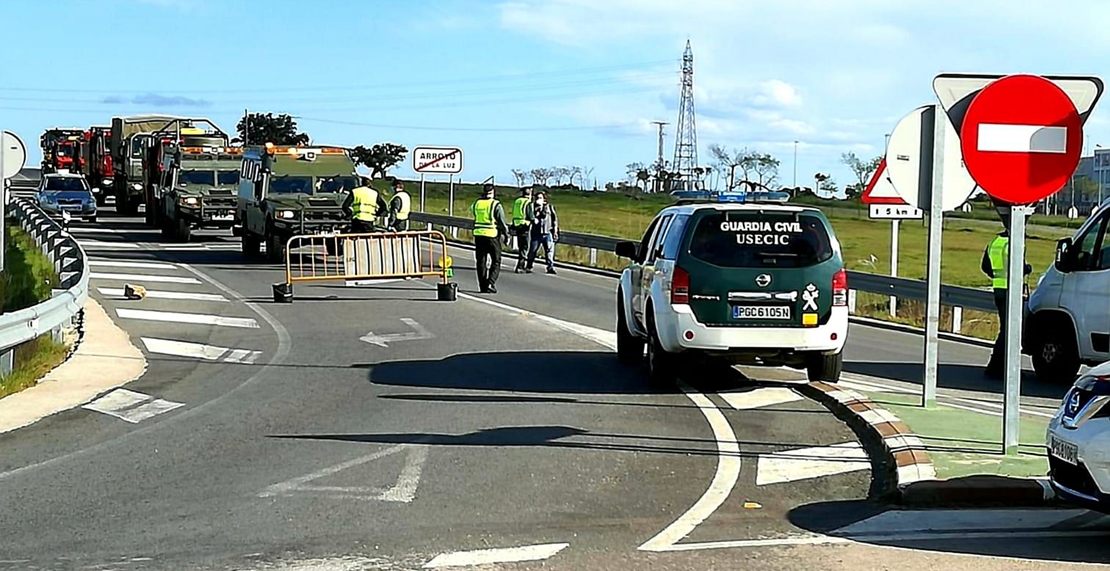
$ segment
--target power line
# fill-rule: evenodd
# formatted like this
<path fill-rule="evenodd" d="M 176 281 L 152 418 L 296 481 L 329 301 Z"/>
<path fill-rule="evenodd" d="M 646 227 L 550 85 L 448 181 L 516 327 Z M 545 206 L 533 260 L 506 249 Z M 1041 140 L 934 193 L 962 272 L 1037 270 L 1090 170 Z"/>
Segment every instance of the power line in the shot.
<path fill-rule="evenodd" d="M 549 132 L 572 131 L 605 130 L 629 128 L 635 124 L 623 124 L 565 127 L 521 127 L 507 128 L 485 127 L 441 127 L 419 126 L 393 125 L 379 124 L 299 116 L 295 116 L 298 121 L 313 122 L 397 130 L 468 132 Z"/>

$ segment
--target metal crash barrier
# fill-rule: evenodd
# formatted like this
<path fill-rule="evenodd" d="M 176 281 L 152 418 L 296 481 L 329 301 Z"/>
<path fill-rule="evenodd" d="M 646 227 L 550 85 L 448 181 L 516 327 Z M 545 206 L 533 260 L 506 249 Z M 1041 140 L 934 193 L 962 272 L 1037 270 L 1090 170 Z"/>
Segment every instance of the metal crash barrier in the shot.
<path fill-rule="evenodd" d="M 447 240 L 442 232 L 435 230 L 339 234 L 297 235 L 287 239 L 285 254 L 286 281 L 273 285 L 274 302 L 291 303 L 293 299 L 293 283 L 300 282 L 342 281 L 382 279 L 439 277 L 440 281 L 437 285 L 437 299 L 441 301 L 455 301 L 457 296 L 457 283 L 451 282 L 452 271 L 450 258 L 446 256 Z M 435 253 L 436 245 L 443 254 L 437 257 Z"/>

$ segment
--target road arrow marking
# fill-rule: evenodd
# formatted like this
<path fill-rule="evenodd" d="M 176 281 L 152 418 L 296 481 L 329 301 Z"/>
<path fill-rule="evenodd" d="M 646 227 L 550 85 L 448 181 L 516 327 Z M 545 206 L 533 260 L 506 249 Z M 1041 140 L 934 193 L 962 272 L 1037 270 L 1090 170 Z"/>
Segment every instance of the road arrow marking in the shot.
<path fill-rule="evenodd" d="M 360 340 L 384 348 L 388 347 L 387 343 L 394 342 L 428 339 L 435 337 L 421 325 L 411 318 L 400 318 L 400 320 L 409 326 L 414 331 L 407 333 L 398 333 L 382 335 L 378 335 L 372 332 L 368 332 L 365 336 L 361 337 Z"/>

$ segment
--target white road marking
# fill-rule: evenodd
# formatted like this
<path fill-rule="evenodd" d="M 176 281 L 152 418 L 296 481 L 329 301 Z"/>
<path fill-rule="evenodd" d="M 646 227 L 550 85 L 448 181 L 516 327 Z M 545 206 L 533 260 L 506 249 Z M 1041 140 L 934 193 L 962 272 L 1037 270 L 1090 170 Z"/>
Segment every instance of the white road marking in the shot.
<path fill-rule="evenodd" d="M 125 389 L 117 389 L 83 406 L 83 408 L 115 417 L 130 423 L 137 423 L 162 413 L 184 406 L 184 404 L 155 398 L 145 394 Z"/>
<path fill-rule="evenodd" d="M 147 290 L 145 298 L 156 299 L 186 300 L 195 301 L 218 302 L 230 302 L 227 298 L 217 294 L 197 293 L 166 291 Z M 124 290 L 119 288 L 99 288 L 98 286 L 97 290 L 101 295 L 121 297 L 124 296 Z"/>
<path fill-rule="evenodd" d="M 1058 126 L 1021 125 L 1011 124 L 984 124 L 978 125 L 978 151 L 1026 153 L 1044 153 L 1061 154 L 1066 152 L 1067 142 L 1067 128 Z"/>
<path fill-rule="evenodd" d="M 88 264 L 92 267 L 111 267 L 132 268 L 151 269 L 174 270 L 179 269 L 176 265 L 168 263 L 147 262 L 107 260 L 89 260 Z"/>
<path fill-rule="evenodd" d="M 857 441 L 829 446 L 815 447 L 782 451 L 769 454 L 760 454 L 758 462 L 756 484 L 758 486 L 789 482 L 869 469 L 870 463 L 867 453 Z"/>
<path fill-rule="evenodd" d="M 69 233 L 73 234 L 82 233 L 115 234 L 155 233 L 160 233 L 161 231 L 157 229 L 142 228 L 134 229 L 120 229 L 86 226 L 73 226 L 69 228 Z"/>
<path fill-rule="evenodd" d="M 241 362 L 242 359 L 250 354 L 252 352 L 249 350 L 240 349 L 236 349 L 231 351 L 231 352 L 226 359 L 227 362 L 231 362 L 236 363 Z"/>
<path fill-rule="evenodd" d="M 426 446 L 417 444 L 401 444 L 347 461 L 298 477 L 271 486 L 258 494 L 260 498 L 287 495 L 297 492 L 323 493 L 334 497 L 407 503 L 414 499 L 428 451 Z M 409 451 L 404 466 L 395 484 L 386 489 L 380 488 L 356 486 L 315 486 L 305 485 L 310 482 L 405 450 Z"/>
<path fill-rule="evenodd" d="M 696 503 L 670 525 L 637 549 L 646 551 L 669 551 L 680 540 L 690 533 L 723 504 L 738 480 L 741 466 L 738 443 L 734 432 L 722 413 L 709 398 L 686 385 L 681 385 L 683 392 L 698 408 L 710 425 L 718 448 L 718 462 L 716 471 L 709 487 Z M 505 304 L 459 292 L 458 297 L 500 308 L 516 314 L 530 316 L 614 350 L 616 349 L 616 333 L 539 314 Z"/>
<path fill-rule="evenodd" d="M 227 352 L 228 348 L 164 339 L 142 337 L 141 340 L 149 352 L 183 357 L 198 358 L 213 361 L 217 360 Z"/>
<path fill-rule="evenodd" d="M 1002 413 L 978 407 L 987 406 L 999 410 L 1003 408 L 1001 404 L 980 400 L 960 398 L 938 392 L 938 405 L 973 412 L 986 415 L 1000 417 Z M 844 376 L 855 380 L 847 382 L 842 380 L 839 384 L 843 386 L 853 388 L 867 392 L 890 392 L 916 395 L 920 395 L 920 391 L 884 384 L 877 380 L 868 379 L 866 382 L 854 377 Z M 1020 413 L 1045 418 L 1052 418 L 1054 413 L 1038 411 L 1026 408 L 1022 408 Z M 966 406 L 954 403 L 957 402 L 969 403 L 978 406 Z"/>
<path fill-rule="evenodd" d="M 413 319 L 409 318 L 400 318 L 400 320 L 411 328 L 412 332 L 379 335 L 369 332 L 364 336 L 360 338 L 361 341 L 381 347 L 388 347 L 387 343 L 406 341 L 429 339 L 435 337 L 429 331 Z"/>
<path fill-rule="evenodd" d="M 746 410 L 803 400 L 804 398 L 789 388 L 775 387 L 761 387 L 753 390 L 738 392 L 723 392 L 719 394 L 726 402 L 736 410 Z"/>
<path fill-rule="evenodd" d="M 188 284 L 196 285 L 201 283 L 197 278 L 170 276 L 134 274 L 102 273 L 93 272 L 90 275 L 90 279 L 113 280 L 118 281 L 151 282 Z"/>
<path fill-rule="evenodd" d="M 423 568 L 430 568 L 468 566 L 487 565 L 491 564 L 543 560 L 548 559 L 567 547 L 569 543 L 554 543 L 518 547 L 455 552 L 442 554 L 424 564 Z"/>
<path fill-rule="evenodd" d="M 138 244 L 130 242 L 108 242 L 93 240 L 78 240 L 79 245 L 87 250 L 106 249 L 137 249 L 140 247 Z"/>
<path fill-rule="evenodd" d="M 196 324 L 204 325 L 247 328 L 259 328 L 257 321 L 252 318 L 227 317 L 203 314 L 170 312 L 162 311 L 140 310 L 117 308 L 116 313 L 120 318 L 153 321 Z"/>

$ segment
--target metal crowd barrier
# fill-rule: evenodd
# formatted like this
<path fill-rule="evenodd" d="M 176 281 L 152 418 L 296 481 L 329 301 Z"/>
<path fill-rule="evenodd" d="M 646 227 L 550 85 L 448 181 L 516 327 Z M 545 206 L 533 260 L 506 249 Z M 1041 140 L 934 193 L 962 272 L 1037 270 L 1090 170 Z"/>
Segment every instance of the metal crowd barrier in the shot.
<path fill-rule="evenodd" d="M 451 264 L 447 262 L 447 239 L 443 233 L 435 230 L 338 234 L 296 235 L 287 240 L 285 262 L 286 278 L 284 282 L 273 285 L 274 302 L 290 303 L 293 298 L 293 284 L 299 282 L 344 281 L 375 279 L 437 277 L 437 299 L 441 301 L 455 301 L 457 294 L 457 283 L 450 282 Z M 442 255 L 438 258 L 434 255 L 437 245 Z"/>

